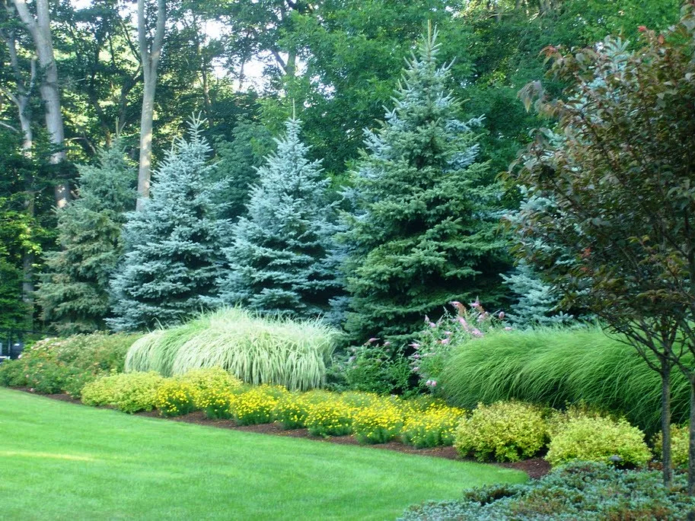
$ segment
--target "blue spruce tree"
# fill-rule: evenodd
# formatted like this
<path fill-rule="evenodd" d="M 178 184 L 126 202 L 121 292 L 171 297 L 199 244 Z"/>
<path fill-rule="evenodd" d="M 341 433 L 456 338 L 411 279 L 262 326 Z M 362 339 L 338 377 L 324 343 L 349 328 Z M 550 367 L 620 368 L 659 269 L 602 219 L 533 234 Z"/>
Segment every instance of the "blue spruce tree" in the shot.
<path fill-rule="evenodd" d="M 498 189 L 491 181 L 487 164 L 476 162 L 478 147 L 473 129 L 480 124 L 480 118 L 464 122 L 455 118 L 460 106 L 448 90 L 449 67 L 437 65 L 436 31 L 429 30 L 410 61 L 395 95 L 395 108 L 387 113 L 385 124 L 375 132 L 367 132 L 365 152 L 354 175 L 354 185 L 350 193 L 355 211 L 349 219 L 350 231 L 344 236 L 350 255 L 346 267 L 351 304 L 346 327 L 354 341 L 377 337 L 403 341 L 421 327 L 424 314 L 436 317 L 450 300 L 469 301 L 478 298 L 489 308 L 500 304 L 504 289 L 498 274 L 508 268 L 503 243 L 496 233 Z"/>
<path fill-rule="evenodd" d="M 219 217 L 223 209 L 213 198 L 218 186 L 210 182 L 213 166 L 206 161 L 211 149 L 201 134 L 200 121 L 194 119 L 190 125 L 190 140 L 179 139 L 174 144 L 154 176 L 150 197 L 141 211 L 131 213 L 124 231 L 126 250 L 123 263 L 111 283 L 115 318 L 108 321 L 112 328 L 118 330 L 134 330 L 150 328 L 159 324 L 168 325 L 178 323 L 203 309 L 217 291 L 216 280 L 220 277 L 222 268 L 222 249 L 228 239 L 228 221 Z"/>
<path fill-rule="evenodd" d="M 277 142 L 277 150 L 268 157 L 265 165 L 258 169 L 258 184 L 252 187 L 246 213 L 233 227 L 233 245 L 225 250 L 230 271 L 220 284 L 220 298 L 226 304 L 240 304 L 259 312 L 283 314 L 300 317 L 313 317 L 328 311 L 330 299 L 340 292 L 340 285 L 336 278 L 338 260 L 333 247 L 333 238 L 338 230 L 334 205 L 329 203 L 326 192 L 330 181 L 324 177 L 319 161 L 310 161 L 307 157 L 309 148 L 300 141 L 300 122 L 293 118 L 286 123 L 286 135 Z"/>
<path fill-rule="evenodd" d="M 101 151 L 97 165 L 79 165 L 79 197 L 64 208 L 58 210 L 58 241 L 62 249 L 45 255 L 45 268 L 37 294 L 37 299 L 42 311 L 42 318 L 61 334 L 83 333 L 105 328 L 104 320 L 109 315 L 109 280 L 123 253 L 123 245 L 121 233 L 127 212 L 134 208 L 136 195 L 135 188 L 136 171 L 133 165 L 127 161 L 122 145 L 118 142 L 109 149 Z"/>

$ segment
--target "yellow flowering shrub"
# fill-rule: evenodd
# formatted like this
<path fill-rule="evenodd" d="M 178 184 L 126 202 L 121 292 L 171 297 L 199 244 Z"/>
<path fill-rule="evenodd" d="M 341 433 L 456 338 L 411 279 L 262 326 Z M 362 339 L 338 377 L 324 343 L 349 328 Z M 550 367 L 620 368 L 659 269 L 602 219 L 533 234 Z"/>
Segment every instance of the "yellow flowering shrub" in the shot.
<path fill-rule="evenodd" d="M 233 396 L 230 404 L 230 408 L 233 418 L 241 425 L 250 425 L 268 423 L 274 422 L 274 410 L 282 398 L 289 394 L 285 388 L 277 386 L 262 385 L 258 387 L 254 387 Z"/>
<path fill-rule="evenodd" d="M 305 393 L 292 392 L 285 395 L 279 400 L 273 412 L 274 419 L 281 424 L 284 429 L 293 429 L 304 428 L 306 425 L 306 419 L 312 405 L 329 399 L 333 399 L 333 395 L 325 391 L 317 390 L 313 390 Z"/>
<path fill-rule="evenodd" d="M 689 430 L 688 426 L 683 426 L 671 425 L 671 439 L 672 461 L 674 467 L 679 468 L 686 469 L 688 462 L 689 440 Z M 660 432 L 653 438 L 653 444 L 656 455 L 660 458 L 662 457 L 662 433 Z"/>
<path fill-rule="evenodd" d="M 571 419 L 559 429 L 552 437 L 546 459 L 551 465 L 556 466 L 575 460 L 614 463 L 620 466 L 642 466 L 652 459 L 652 455 L 644 440 L 644 435 L 640 429 L 631 425 L 623 419 L 617 421 L 606 417 L 580 417 Z"/>
<path fill-rule="evenodd" d="M 194 386 L 187 382 L 180 379 L 172 378 L 167 378 L 157 391 L 155 402 L 155 406 L 162 416 L 178 416 L 187 414 L 195 410 L 195 405 L 194 398 L 196 390 Z"/>
<path fill-rule="evenodd" d="M 427 410 L 409 416 L 404 423 L 401 436 L 403 443 L 419 448 L 425 448 L 441 446 L 450 446 L 454 444 L 456 427 L 464 416 L 466 412 L 462 409 L 431 404 Z"/>
<path fill-rule="evenodd" d="M 318 436 L 338 436 L 347 435 L 352 432 L 352 418 L 355 409 L 343 400 L 338 397 L 314 404 L 310 407 L 305 423 L 311 434 Z"/>
<path fill-rule="evenodd" d="M 135 372 L 133 373 L 124 373 L 99 378 L 85 386 L 82 392 L 82 402 L 88 405 L 110 405 L 123 412 L 132 413 L 140 411 L 150 411 L 154 408 L 158 389 L 163 384 L 165 379 L 156 372 Z"/>
<path fill-rule="evenodd" d="M 205 412 L 206 417 L 210 419 L 228 419 L 232 417 L 230 407 L 233 396 L 243 388 L 241 381 L 219 367 L 192 370 L 181 377 L 181 381 L 191 384 L 194 389 L 194 407 Z"/>
<path fill-rule="evenodd" d="M 194 369 L 177 378 L 181 381 L 188 383 L 197 390 L 205 390 L 211 388 L 218 388 L 237 389 L 241 387 L 243 382 L 220 367 L 211 367 L 209 368 Z"/>
<path fill-rule="evenodd" d="M 355 408 L 352 415 L 352 425 L 353 431 L 360 443 L 367 443 L 371 444 L 386 443 L 394 439 L 399 435 L 403 422 L 403 417 L 399 408 L 385 400 L 381 403 L 376 403 L 367 407 Z"/>
<path fill-rule="evenodd" d="M 532 405 L 513 401 L 511 402 L 498 402 L 488 406 L 479 404 L 469 418 L 462 419 L 456 432 L 455 447 L 462 456 L 474 455 L 480 462 L 492 459 L 498 461 L 516 461 L 534 456 L 545 446 L 548 436 L 548 428 L 540 409 Z"/>

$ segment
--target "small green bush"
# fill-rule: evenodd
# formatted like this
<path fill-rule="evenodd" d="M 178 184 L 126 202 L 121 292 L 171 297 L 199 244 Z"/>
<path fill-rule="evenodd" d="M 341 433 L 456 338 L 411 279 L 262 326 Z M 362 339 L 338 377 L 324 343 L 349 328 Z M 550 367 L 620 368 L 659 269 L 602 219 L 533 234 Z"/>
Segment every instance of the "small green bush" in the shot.
<path fill-rule="evenodd" d="M 173 417 L 187 414 L 195 410 L 195 403 L 194 398 L 196 390 L 194 386 L 187 382 L 180 379 L 167 379 L 158 387 L 155 399 L 155 408 L 159 411 L 162 416 Z"/>
<path fill-rule="evenodd" d="M 506 520 L 535 521 L 556 519 L 577 521 L 616 520 L 649 521 L 653 520 L 686 521 L 689 512 L 695 507 L 695 499 L 686 495 L 686 478 L 684 474 L 676 476 L 672 488 L 664 487 L 660 471 L 631 471 L 619 470 L 606 464 L 577 462 L 554 470 L 548 476 L 520 485 L 493 485 L 466 491 L 461 501 L 431 502 L 409 508 L 399 520 L 404 521 L 432 521 L 475 520 L 498 521 Z"/>
<path fill-rule="evenodd" d="M 479 404 L 469 418 L 464 418 L 459 425 L 456 434 L 455 446 L 460 454 L 464 456 L 474 455 L 480 461 L 492 460 L 513 462 L 536 455 L 545 446 L 548 436 L 547 426 L 540 409 L 532 405 L 516 402 L 498 402 L 489 406 Z"/>
<path fill-rule="evenodd" d="M 158 388 L 163 384 L 164 380 L 158 373 L 152 372 L 145 373 L 141 372 L 119 374 L 111 376 L 102 377 L 86 385 L 82 391 L 82 402 L 88 405 L 108 405 L 127 413 L 133 413 L 141 411 L 150 411 L 155 408 Z"/>
<path fill-rule="evenodd" d="M 688 426 L 683 426 L 671 425 L 671 439 L 672 461 L 674 467 L 686 470 L 688 462 L 689 440 L 689 430 Z M 654 451 L 660 460 L 662 457 L 662 432 L 654 436 L 653 443 Z"/>
<path fill-rule="evenodd" d="M 619 466 L 643 466 L 653 457 L 644 440 L 644 434 L 636 427 L 632 426 L 625 420 L 616 421 L 610 418 L 600 417 L 580 417 L 571 419 L 557 430 L 551 440 L 546 460 L 555 466 L 574 461 L 591 461 L 607 463 L 613 463 Z"/>

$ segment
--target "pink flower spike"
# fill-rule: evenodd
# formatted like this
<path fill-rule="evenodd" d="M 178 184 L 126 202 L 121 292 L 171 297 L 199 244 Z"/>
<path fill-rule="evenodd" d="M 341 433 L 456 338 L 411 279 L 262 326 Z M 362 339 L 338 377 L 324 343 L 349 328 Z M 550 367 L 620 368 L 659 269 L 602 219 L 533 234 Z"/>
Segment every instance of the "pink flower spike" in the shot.
<path fill-rule="evenodd" d="M 432 379 L 431 384 L 432 387 L 436 387 L 437 383 L 434 379 L 433 381 Z"/>
<path fill-rule="evenodd" d="M 413 371 L 416 372 L 418 372 L 420 368 L 417 366 L 415 367 L 413 367 Z"/>
<path fill-rule="evenodd" d="M 504 319 L 505 315 L 506 314 L 502 311 L 500 311 L 498 315 L 498 317 L 500 320 Z"/>
<path fill-rule="evenodd" d="M 417 360 L 418 359 L 422 358 L 420 356 L 420 355 L 416 353 L 416 355 L 415 353 L 412 357 Z"/>
<path fill-rule="evenodd" d="M 514 328 L 508 326 L 503 329 L 506 331 L 512 331 L 513 329 Z"/>
<path fill-rule="evenodd" d="M 370 344 L 378 341 L 379 339 L 374 337 L 372 338 L 370 338 L 366 343 L 366 344 Z"/>
<path fill-rule="evenodd" d="M 449 336 L 451 336 L 453 333 L 450 331 L 444 331 L 444 335 Z"/>
<path fill-rule="evenodd" d="M 477 309 L 481 307 L 481 304 L 477 298 L 475 301 L 469 304 L 471 308 Z"/>
<path fill-rule="evenodd" d="M 409 345 L 409 346 L 415 349 L 418 349 L 420 346 L 420 344 L 414 342 L 410 344 Z"/>
<path fill-rule="evenodd" d="M 390 343 L 392 342 L 388 341 L 383 344 L 384 346 L 388 346 L 392 344 Z"/>
<path fill-rule="evenodd" d="M 431 386 L 432 384 L 432 380 L 427 380 L 426 383 L 427 386 Z"/>
<path fill-rule="evenodd" d="M 475 328 L 470 332 L 475 336 L 478 337 L 482 337 L 483 335 L 481 331 L 479 329 Z"/>
<path fill-rule="evenodd" d="M 431 328 L 436 328 L 437 326 L 437 324 L 433 322 L 430 322 L 429 325 Z"/>
<path fill-rule="evenodd" d="M 447 338 L 440 340 L 440 343 L 443 345 L 445 345 L 449 343 L 449 339 Z"/>
<path fill-rule="evenodd" d="M 426 324 L 431 322 L 428 316 L 426 315 L 425 314 L 424 321 Z"/>

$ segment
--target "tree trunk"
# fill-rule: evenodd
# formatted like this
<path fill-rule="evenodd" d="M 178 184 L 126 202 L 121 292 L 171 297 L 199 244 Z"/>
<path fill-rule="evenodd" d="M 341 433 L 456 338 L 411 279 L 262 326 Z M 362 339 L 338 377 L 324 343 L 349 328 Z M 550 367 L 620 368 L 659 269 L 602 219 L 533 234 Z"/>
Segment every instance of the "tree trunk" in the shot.
<path fill-rule="evenodd" d="M 689 377 L 691 390 L 690 403 L 689 432 L 689 451 L 688 474 L 688 494 L 691 496 L 695 496 L 695 376 Z M 695 511 L 691 511 L 688 518 L 695 518 Z"/>
<path fill-rule="evenodd" d="M 152 141 L 155 93 L 157 81 L 157 69 L 163 45 L 166 17 L 166 0 L 157 0 L 157 18 L 155 35 L 150 45 L 148 41 L 148 31 L 145 14 L 145 0 L 138 0 L 138 38 L 144 79 L 143 98 L 141 117 L 140 152 L 138 178 L 138 197 L 136 208 L 139 211 L 143 209 L 144 201 L 149 198 L 152 160 Z"/>
<path fill-rule="evenodd" d="M 672 468 L 671 433 L 670 387 L 670 383 L 671 365 L 669 360 L 662 358 L 661 363 L 661 373 L 662 385 L 661 406 L 662 410 L 661 415 L 662 445 L 663 479 L 664 485 L 668 487 L 671 485 L 673 473 Z"/>
<path fill-rule="evenodd" d="M 36 0 L 36 19 L 29 11 L 26 0 L 13 0 L 18 14 L 20 18 L 27 28 L 33 39 L 42 76 L 39 89 L 44 106 L 45 120 L 50 142 L 56 148 L 50 159 L 50 163 L 55 165 L 59 164 L 65 160 L 64 141 L 64 128 L 61 109 L 57 67 L 54 56 L 51 33 L 48 0 Z M 57 207 L 64 207 L 70 199 L 70 189 L 68 181 L 61 181 L 54 186 L 55 198 Z"/>

